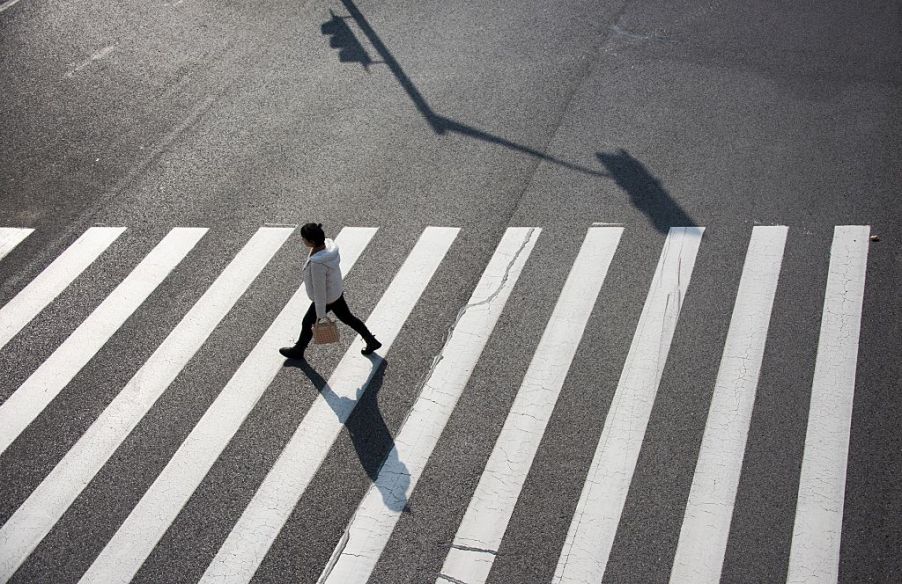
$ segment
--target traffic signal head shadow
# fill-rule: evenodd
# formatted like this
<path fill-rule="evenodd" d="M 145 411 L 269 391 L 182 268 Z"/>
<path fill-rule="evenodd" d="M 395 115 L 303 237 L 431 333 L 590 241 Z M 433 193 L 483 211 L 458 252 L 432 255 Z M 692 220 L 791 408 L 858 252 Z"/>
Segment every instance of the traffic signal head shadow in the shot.
<path fill-rule="evenodd" d="M 340 62 L 360 63 L 364 68 L 368 70 L 369 65 L 376 63 L 370 56 L 355 36 L 352 30 L 345 21 L 348 17 L 337 16 L 330 8 L 331 19 L 321 25 L 321 33 L 330 37 L 329 43 L 330 47 L 338 49 Z"/>

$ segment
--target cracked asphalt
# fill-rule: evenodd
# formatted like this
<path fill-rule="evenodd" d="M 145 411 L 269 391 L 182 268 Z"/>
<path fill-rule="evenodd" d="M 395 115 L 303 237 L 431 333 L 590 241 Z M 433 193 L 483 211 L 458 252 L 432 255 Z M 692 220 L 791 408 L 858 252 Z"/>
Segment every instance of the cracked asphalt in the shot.
<path fill-rule="evenodd" d="M 35 231 L 0 261 L 0 306 L 7 304 L 90 226 L 124 226 L 127 232 L 0 351 L 0 402 L 5 402 L 173 227 L 209 227 L 199 244 L 0 457 L 0 524 L 7 521 L 154 352 L 259 227 L 321 222 L 333 237 L 345 225 L 379 228 L 346 280 L 348 303 L 362 318 L 370 314 L 427 225 L 461 229 L 344 428 L 255 573 L 254 582 L 317 582 L 418 397 L 444 354 L 445 345 L 506 228 L 526 226 L 537 240 L 502 314 L 485 347 L 369 581 L 389 584 L 435 582 L 588 228 L 594 225 L 624 226 L 621 239 L 499 549 L 465 548 L 494 554 L 491 584 L 551 581 L 670 227 L 705 227 L 688 291 L 667 310 L 680 314 L 669 351 L 646 365 L 663 369 L 603 582 L 668 582 L 752 228 L 784 224 L 788 230 L 724 560 L 722 582 L 786 581 L 834 227 L 870 225 L 869 244 L 843 506 L 839 582 L 893 582 L 902 568 L 902 462 L 900 186 L 902 182 L 902 8 L 896 3 L 675 2 L 492 0 L 482 3 L 340 0 L 239 2 L 98 0 L 88 3 L 0 2 L 0 227 L 31 227 Z M 304 257 L 296 231 L 9 581 L 77 583 L 295 292 Z M 345 333 L 339 346 L 313 347 L 309 370 L 287 364 L 276 377 L 135 576 L 135 583 L 198 582 L 317 396 L 316 374 L 327 380 L 351 342 Z"/>

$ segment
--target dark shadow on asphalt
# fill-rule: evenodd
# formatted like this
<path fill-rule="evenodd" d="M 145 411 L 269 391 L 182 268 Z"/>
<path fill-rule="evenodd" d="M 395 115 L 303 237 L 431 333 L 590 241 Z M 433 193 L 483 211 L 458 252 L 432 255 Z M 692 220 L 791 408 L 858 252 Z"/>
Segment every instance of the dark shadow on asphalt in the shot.
<path fill-rule="evenodd" d="M 382 387 L 387 361 L 375 355 L 371 357 L 374 369 L 367 384 L 357 390 L 358 400 L 337 395 L 322 376 L 308 362 L 301 360 L 287 360 L 285 364 L 299 368 L 314 385 L 331 408 L 341 418 L 342 412 L 350 412 L 345 424 L 357 454 L 366 473 L 379 490 L 386 507 L 397 512 L 410 512 L 407 497 L 411 479 L 405 464 L 399 460 L 392 435 L 386 425 L 378 405 L 378 394 Z M 381 471 L 384 480 L 377 483 Z"/>
<path fill-rule="evenodd" d="M 696 224 L 662 186 L 660 181 L 640 162 L 623 149 L 613 153 L 597 153 L 597 157 L 608 172 L 602 171 L 565 161 L 540 151 L 443 116 L 435 112 L 352 0 L 340 0 L 350 16 L 340 17 L 331 12 L 332 19 L 321 26 L 323 34 L 333 35 L 329 45 L 340 49 L 339 57 L 341 61 L 358 62 L 365 67 L 377 62 L 371 59 L 344 20 L 348 18 L 353 20 L 394 76 L 434 132 L 439 135 L 452 132 L 514 150 L 553 164 L 593 176 L 613 179 L 629 196 L 631 204 L 646 215 L 659 232 L 666 233 L 671 226 L 695 226 Z"/>
<path fill-rule="evenodd" d="M 439 135 L 452 132 L 521 152 L 550 163 L 586 174 L 603 177 L 609 176 L 597 170 L 562 160 L 535 149 L 456 121 L 436 113 L 405 72 L 367 20 L 351 0 L 341 0 L 349 14 L 395 77 L 434 132 Z M 342 52 L 346 51 L 347 61 L 361 62 L 366 67 L 373 62 L 342 19 L 332 13 L 332 19 L 321 26 L 322 34 L 340 34 L 343 40 L 330 39 L 330 45 L 340 49 L 339 59 L 343 62 Z M 361 52 L 367 57 L 352 58 L 353 54 L 359 56 Z M 353 43 L 348 39 L 347 34 L 353 39 Z M 344 49 L 345 45 L 352 48 Z"/>
<path fill-rule="evenodd" d="M 695 222 L 670 195 L 658 179 L 640 162 L 623 149 L 619 149 L 616 153 L 597 153 L 598 158 L 618 186 L 628 194 L 631 204 L 646 215 L 659 232 L 666 233 L 671 226 L 696 226 Z"/>
<path fill-rule="evenodd" d="M 331 19 L 320 26 L 322 34 L 330 36 L 330 47 L 338 49 L 340 62 L 353 63 L 360 63 L 367 71 L 371 64 L 376 64 L 356 38 L 352 31 L 345 21 L 346 17 L 337 16 L 330 8 Z"/>

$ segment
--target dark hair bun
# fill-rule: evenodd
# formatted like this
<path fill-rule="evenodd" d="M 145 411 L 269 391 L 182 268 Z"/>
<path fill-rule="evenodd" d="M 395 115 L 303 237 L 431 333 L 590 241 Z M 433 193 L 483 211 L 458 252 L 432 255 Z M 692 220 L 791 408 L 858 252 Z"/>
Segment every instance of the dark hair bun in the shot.
<path fill-rule="evenodd" d="M 307 223 L 301 227 L 301 234 L 303 238 L 317 245 L 322 245 L 325 240 L 325 235 L 321 223 Z"/>

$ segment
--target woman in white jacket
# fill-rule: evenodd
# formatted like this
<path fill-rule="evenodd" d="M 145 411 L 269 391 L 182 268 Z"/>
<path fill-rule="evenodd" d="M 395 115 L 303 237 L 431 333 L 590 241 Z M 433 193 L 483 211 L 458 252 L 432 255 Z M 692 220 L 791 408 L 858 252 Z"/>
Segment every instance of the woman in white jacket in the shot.
<path fill-rule="evenodd" d="M 313 302 L 303 318 L 300 338 L 294 346 L 280 348 L 279 352 L 285 357 L 295 359 L 303 359 L 305 350 L 312 338 L 312 328 L 315 322 L 326 317 L 327 312 L 332 311 L 337 318 L 357 332 L 366 341 L 366 346 L 361 352 L 365 355 L 369 355 L 382 346 L 362 321 L 352 314 L 343 296 L 343 283 L 339 264 L 340 260 L 339 249 L 332 239 L 326 239 L 321 224 L 307 223 L 301 229 L 301 235 L 305 245 L 311 250 L 303 269 L 304 282 L 308 295 Z"/>

